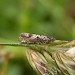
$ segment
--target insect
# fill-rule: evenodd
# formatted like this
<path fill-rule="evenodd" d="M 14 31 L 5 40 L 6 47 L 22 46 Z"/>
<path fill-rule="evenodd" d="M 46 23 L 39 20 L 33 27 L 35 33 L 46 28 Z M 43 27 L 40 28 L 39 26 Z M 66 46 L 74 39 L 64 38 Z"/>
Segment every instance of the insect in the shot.
<path fill-rule="evenodd" d="M 46 36 L 34 34 L 25 33 L 21 33 L 20 38 L 19 36 L 19 41 L 24 44 L 25 43 L 40 44 L 47 44 L 55 40 L 55 38 Z"/>

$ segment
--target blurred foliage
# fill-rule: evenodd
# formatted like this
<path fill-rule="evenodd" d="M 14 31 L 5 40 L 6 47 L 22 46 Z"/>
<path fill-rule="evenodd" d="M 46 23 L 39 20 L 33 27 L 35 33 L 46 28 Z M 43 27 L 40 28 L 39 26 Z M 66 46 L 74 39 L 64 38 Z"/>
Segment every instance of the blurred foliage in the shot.
<path fill-rule="evenodd" d="M 18 40 L 19 34 L 23 32 L 33 33 L 40 34 L 44 35 L 51 36 L 55 37 L 56 39 L 67 40 L 71 40 L 75 38 L 75 1 L 73 0 L 0 0 L 0 42 L 17 42 Z M 28 75 L 32 74 L 30 75 L 35 75 L 35 73 L 32 69 L 28 63 L 26 59 L 24 60 L 26 61 L 21 62 L 23 57 L 26 58 L 25 56 L 22 56 L 21 59 L 15 61 L 15 59 L 13 59 L 13 61 L 9 63 L 8 71 L 7 75 Z M 23 49 L 11 48 L 13 47 L 9 48 L 11 47 L 6 47 L 5 50 L 7 50 L 9 52 L 10 49 L 12 53 L 13 52 L 17 54 L 22 54 L 21 51 Z M 18 58 L 19 57 L 15 58 L 18 59 Z M 24 48 L 23 50 L 25 50 Z M 17 50 L 19 51 L 16 51 Z M 14 61 L 16 62 L 13 62 Z M 19 73 L 20 72 L 22 73 Z"/>

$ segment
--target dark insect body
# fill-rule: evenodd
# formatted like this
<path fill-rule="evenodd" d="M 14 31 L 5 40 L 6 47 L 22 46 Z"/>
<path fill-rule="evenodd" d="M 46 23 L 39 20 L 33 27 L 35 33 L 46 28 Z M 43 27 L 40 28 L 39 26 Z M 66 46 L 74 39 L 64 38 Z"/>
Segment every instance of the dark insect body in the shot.
<path fill-rule="evenodd" d="M 19 36 L 19 41 L 24 44 L 25 43 L 40 44 L 48 44 L 53 41 L 55 40 L 55 38 L 46 36 L 34 34 L 25 33 L 21 33 L 20 38 Z"/>

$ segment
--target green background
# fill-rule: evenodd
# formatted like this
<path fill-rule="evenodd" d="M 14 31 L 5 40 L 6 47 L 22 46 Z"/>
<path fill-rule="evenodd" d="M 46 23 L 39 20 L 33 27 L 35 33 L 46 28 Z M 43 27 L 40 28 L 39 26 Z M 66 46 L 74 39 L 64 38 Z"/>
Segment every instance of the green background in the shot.
<path fill-rule="evenodd" d="M 0 0 L 0 42 L 3 43 L 10 42 L 8 43 L 18 42 L 18 38 L 20 34 L 20 33 L 25 32 L 29 33 L 33 33 L 42 35 L 51 36 L 55 37 L 56 39 L 63 40 L 69 40 L 69 41 L 74 39 L 75 37 L 75 1 L 73 0 Z M 23 54 L 25 50 L 24 48 L 6 47 L 5 50 L 9 51 L 7 52 L 15 53 L 16 57 L 9 62 L 7 70 L 7 75 L 36 75 L 36 74 L 28 63 L 26 56 L 23 56 L 26 54 Z"/>

